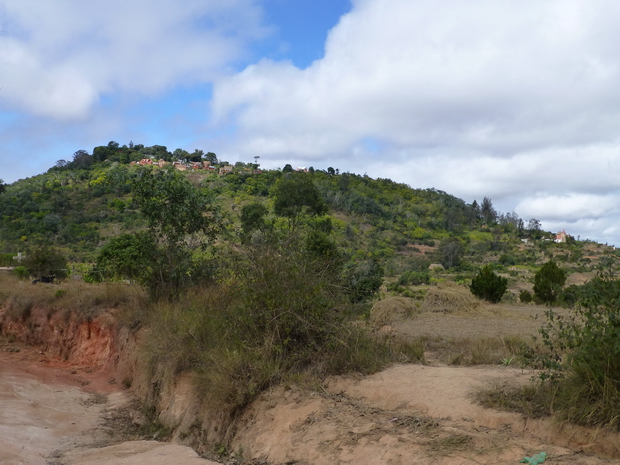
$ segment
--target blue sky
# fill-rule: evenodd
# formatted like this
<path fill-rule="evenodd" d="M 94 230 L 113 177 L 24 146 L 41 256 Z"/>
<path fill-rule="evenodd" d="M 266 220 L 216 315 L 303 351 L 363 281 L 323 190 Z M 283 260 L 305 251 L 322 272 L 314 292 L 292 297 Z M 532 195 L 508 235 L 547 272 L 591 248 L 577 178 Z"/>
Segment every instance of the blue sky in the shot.
<path fill-rule="evenodd" d="M 60 159 L 70 159 L 75 151 L 106 144 L 111 140 L 214 152 L 227 161 L 252 161 L 258 155 L 265 168 L 313 166 L 393 179 L 415 187 L 440 189 L 469 201 L 490 197 L 499 210 L 541 220 L 545 230 L 565 230 L 576 236 L 620 245 L 620 55 L 619 4 L 611 0 L 349 0 L 186 0 L 182 3 L 171 0 L 0 0 L 0 178 L 8 182 L 42 173 Z"/>

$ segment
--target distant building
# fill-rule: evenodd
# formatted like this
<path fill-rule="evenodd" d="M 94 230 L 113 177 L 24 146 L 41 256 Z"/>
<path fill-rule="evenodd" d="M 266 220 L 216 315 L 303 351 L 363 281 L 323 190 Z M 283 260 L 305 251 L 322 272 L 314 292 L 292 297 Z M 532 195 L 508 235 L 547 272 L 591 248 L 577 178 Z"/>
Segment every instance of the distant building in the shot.
<path fill-rule="evenodd" d="M 554 241 L 557 243 L 565 243 L 567 240 L 568 235 L 564 230 L 562 231 L 557 233 Z"/>
<path fill-rule="evenodd" d="M 223 175 L 228 174 L 233 172 L 233 166 L 231 165 L 225 165 L 227 166 L 220 167 L 219 172 L 220 175 Z"/>

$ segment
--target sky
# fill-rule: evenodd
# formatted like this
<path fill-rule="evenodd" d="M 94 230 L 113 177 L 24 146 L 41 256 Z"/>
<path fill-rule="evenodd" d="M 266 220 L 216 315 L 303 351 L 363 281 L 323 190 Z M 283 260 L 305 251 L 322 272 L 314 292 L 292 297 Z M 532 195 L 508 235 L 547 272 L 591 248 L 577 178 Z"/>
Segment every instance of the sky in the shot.
<path fill-rule="evenodd" d="M 215 152 L 221 160 L 251 162 L 258 155 L 262 168 L 297 167 L 333 168 L 376 178 L 389 178 L 416 188 L 436 188 L 470 202 L 489 196 L 497 210 L 540 220 L 544 230 L 565 231 L 577 238 L 620 245 L 620 46 L 620 2 L 613 0 L 219 0 L 0 0 L 0 178 L 9 183 L 44 172 L 61 159 L 69 160 L 78 149 L 88 150 L 111 141 Z"/>

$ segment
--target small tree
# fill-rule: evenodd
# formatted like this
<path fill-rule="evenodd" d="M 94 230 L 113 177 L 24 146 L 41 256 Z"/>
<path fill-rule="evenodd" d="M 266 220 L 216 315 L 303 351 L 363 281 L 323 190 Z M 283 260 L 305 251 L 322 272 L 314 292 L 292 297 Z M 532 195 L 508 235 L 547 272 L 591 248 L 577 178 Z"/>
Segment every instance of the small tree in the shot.
<path fill-rule="evenodd" d="M 470 287 L 471 292 L 476 296 L 492 303 L 498 303 L 506 291 L 508 280 L 495 274 L 490 265 L 486 265 L 479 272 L 476 277 L 472 278 L 472 283 Z"/>
<path fill-rule="evenodd" d="M 370 299 L 377 293 L 381 286 L 383 281 L 384 271 L 383 267 L 374 259 L 370 259 L 357 264 L 346 271 L 344 276 L 345 292 L 349 295 L 349 300 L 353 303 L 361 302 Z"/>
<path fill-rule="evenodd" d="M 262 204 L 257 202 L 253 202 L 242 207 L 240 218 L 243 236 L 247 238 L 253 231 L 262 229 L 265 225 L 265 220 L 264 218 L 268 211 L 266 207 Z"/>
<path fill-rule="evenodd" d="M 219 231 L 221 223 L 218 210 L 204 193 L 196 189 L 182 174 L 175 170 L 150 170 L 146 169 L 140 172 L 133 186 L 134 202 L 140 209 L 147 222 L 149 230 L 131 235 L 123 235 L 110 241 L 101 251 L 97 259 L 98 266 L 105 274 L 121 277 L 133 278 L 148 288 L 151 296 L 156 298 L 165 297 L 169 299 L 176 297 L 182 289 L 202 281 L 210 271 L 208 264 L 196 257 L 215 237 Z"/>
<path fill-rule="evenodd" d="M 67 275 L 67 258 L 58 250 L 51 247 L 43 246 L 34 249 L 29 252 L 23 262 L 30 275 L 38 278 L 45 276 L 55 275 L 59 279 L 64 279 Z"/>
<path fill-rule="evenodd" d="M 552 259 L 549 262 L 545 263 L 535 275 L 534 284 L 534 293 L 537 300 L 544 303 L 552 303 L 556 301 L 566 280 L 566 272 L 559 267 Z"/>
<path fill-rule="evenodd" d="M 328 208 L 310 177 L 304 173 L 298 174 L 294 174 L 289 178 L 279 180 L 274 189 L 274 211 L 276 215 L 287 218 L 289 222 L 289 227 L 291 231 L 295 229 L 303 214 L 319 216 L 327 213 Z"/>
<path fill-rule="evenodd" d="M 457 238 L 453 237 L 442 240 L 437 251 L 439 262 L 447 269 L 452 268 L 460 265 L 463 252 L 462 242 Z"/>
<path fill-rule="evenodd" d="M 533 299 L 531 294 L 530 292 L 526 290 L 522 290 L 519 295 L 519 298 L 522 303 L 528 303 L 532 302 Z"/>

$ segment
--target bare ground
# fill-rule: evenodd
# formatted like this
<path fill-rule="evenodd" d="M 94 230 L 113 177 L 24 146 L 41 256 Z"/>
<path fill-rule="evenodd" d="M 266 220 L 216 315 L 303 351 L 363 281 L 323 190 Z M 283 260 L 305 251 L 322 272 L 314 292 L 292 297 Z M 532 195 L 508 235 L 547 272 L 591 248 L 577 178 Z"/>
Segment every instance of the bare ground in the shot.
<path fill-rule="evenodd" d="M 239 461 L 309 464 L 508 464 L 543 451 L 549 455 L 545 463 L 588 465 L 620 462 L 620 435 L 613 432 L 556 424 L 551 419 L 527 420 L 517 414 L 483 408 L 474 402 L 473 393 L 484 387 L 528 382 L 533 372 L 511 367 L 495 366 L 453 367 L 434 362 L 429 365 L 397 365 L 369 377 L 333 377 L 321 389 L 308 391 L 293 387 L 281 386 L 263 394 L 240 419 L 230 452 Z M 209 464 L 186 447 L 153 441 L 118 442 L 119 438 L 112 438 L 102 422 L 127 401 L 118 384 L 86 366 L 71 366 L 30 349 L 6 343 L 0 344 L 0 464 L 85 465 L 107 464 L 124 465 L 142 463 Z M 397 337 L 463 337 L 515 335 L 530 336 L 541 323 L 532 316 L 542 312 L 541 307 L 518 306 L 481 307 L 472 313 L 427 313 L 390 322 Z M 427 359 L 434 360 L 433 354 L 427 354 Z"/>
<path fill-rule="evenodd" d="M 126 392 L 122 392 L 116 382 L 85 366 L 71 366 L 30 348 L 4 341 L 0 345 L 0 464 L 8 465 L 134 465 L 147 463 L 151 465 L 177 464 L 186 465 L 206 465 L 216 463 L 198 458 L 196 453 L 187 447 L 153 441 L 119 442 L 127 436 L 126 424 L 114 423 L 120 412 L 130 412 L 130 398 Z"/>

